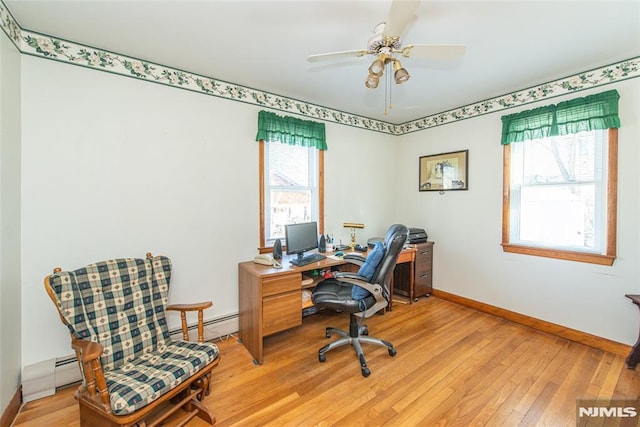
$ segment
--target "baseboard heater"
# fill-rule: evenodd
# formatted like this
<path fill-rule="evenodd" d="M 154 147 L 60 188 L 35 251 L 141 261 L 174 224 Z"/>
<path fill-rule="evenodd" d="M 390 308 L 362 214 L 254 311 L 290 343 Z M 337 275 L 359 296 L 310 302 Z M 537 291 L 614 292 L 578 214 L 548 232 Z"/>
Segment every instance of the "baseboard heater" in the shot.
<path fill-rule="evenodd" d="M 63 357 L 47 360 L 23 367 L 22 376 L 22 395 L 24 403 L 55 394 L 55 389 L 80 382 L 82 379 L 75 354 Z M 204 321 L 204 341 L 213 341 L 235 333 L 239 330 L 238 314 L 232 314 Z M 197 322 L 188 326 L 190 340 L 196 341 L 197 337 Z M 171 338 L 182 339 L 182 329 L 178 327 L 170 331 Z"/>

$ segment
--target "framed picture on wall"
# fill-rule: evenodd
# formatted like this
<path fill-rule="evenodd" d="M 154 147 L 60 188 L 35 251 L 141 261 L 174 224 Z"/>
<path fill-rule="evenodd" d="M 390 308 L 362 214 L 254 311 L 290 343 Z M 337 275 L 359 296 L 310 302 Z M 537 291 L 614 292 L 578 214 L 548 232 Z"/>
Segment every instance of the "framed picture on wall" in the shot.
<path fill-rule="evenodd" d="M 437 191 L 464 190 L 468 190 L 468 150 L 459 151 L 422 156 L 419 159 L 419 191 Z"/>

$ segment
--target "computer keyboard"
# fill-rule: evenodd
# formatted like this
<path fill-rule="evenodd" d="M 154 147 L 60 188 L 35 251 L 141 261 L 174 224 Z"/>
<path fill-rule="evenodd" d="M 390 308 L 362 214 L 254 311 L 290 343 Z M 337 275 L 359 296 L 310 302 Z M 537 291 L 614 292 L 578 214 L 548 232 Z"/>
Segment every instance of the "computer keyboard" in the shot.
<path fill-rule="evenodd" d="M 327 258 L 323 255 L 318 253 L 314 253 L 300 258 L 295 258 L 290 260 L 290 264 L 297 266 L 305 266 L 305 265 L 320 261 Z"/>

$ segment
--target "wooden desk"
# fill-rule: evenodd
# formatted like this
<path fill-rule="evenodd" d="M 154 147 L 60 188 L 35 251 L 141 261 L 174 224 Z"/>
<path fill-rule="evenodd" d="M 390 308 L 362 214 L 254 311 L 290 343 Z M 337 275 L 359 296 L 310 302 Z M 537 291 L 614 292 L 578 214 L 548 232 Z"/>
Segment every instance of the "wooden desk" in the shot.
<path fill-rule="evenodd" d="M 302 281 L 304 272 L 349 264 L 343 260 L 332 259 L 328 257 L 324 260 L 301 267 L 292 266 L 289 262 L 290 257 L 284 255 L 282 261 L 283 268 L 279 269 L 255 263 L 251 261 L 242 262 L 238 264 L 239 297 L 239 340 L 247 349 L 253 357 L 255 364 L 263 364 L 263 342 L 264 337 L 302 325 Z M 403 250 L 399 256 L 397 263 L 410 263 L 412 273 L 416 250 L 412 247 Z M 393 295 L 393 285 L 391 285 L 391 295 Z M 408 280 L 413 281 L 413 274 Z"/>

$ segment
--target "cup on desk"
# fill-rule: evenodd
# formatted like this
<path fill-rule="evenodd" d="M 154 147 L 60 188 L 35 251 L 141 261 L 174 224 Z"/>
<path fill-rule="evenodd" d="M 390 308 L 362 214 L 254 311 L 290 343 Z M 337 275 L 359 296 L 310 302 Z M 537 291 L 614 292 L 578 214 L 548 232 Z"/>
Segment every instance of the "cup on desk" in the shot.
<path fill-rule="evenodd" d="M 326 251 L 329 252 L 333 252 L 334 250 L 334 245 L 331 243 L 326 243 Z"/>

